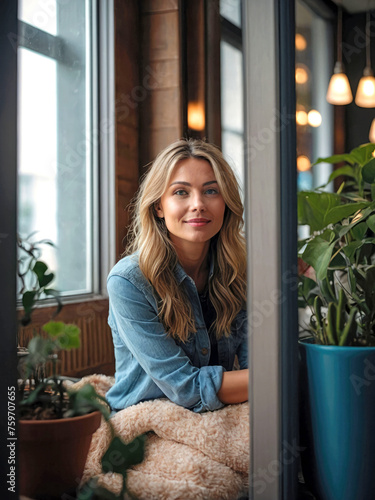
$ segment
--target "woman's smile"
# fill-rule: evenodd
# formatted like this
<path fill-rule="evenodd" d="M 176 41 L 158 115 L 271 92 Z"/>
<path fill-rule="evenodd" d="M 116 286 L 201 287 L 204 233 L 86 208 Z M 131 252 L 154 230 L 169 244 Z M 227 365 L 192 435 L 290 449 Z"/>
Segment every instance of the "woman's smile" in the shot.
<path fill-rule="evenodd" d="M 196 218 L 194 219 L 190 219 L 185 221 L 185 222 L 193 227 L 203 227 L 207 225 L 207 224 L 211 222 L 209 219 L 203 218 Z"/>

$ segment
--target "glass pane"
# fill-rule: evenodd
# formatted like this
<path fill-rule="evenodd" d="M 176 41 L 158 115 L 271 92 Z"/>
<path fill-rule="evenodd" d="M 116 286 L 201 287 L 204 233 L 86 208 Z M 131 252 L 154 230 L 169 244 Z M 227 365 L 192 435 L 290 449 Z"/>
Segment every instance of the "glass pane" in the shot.
<path fill-rule="evenodd" d="M 57 279 L 52 285 L 64 293 L 71 294 L 92 292 L 92 146 L 94 142 L 91 135 L 93 129 L 91 117 L 90 47 L 86 41 L 88 17 L 85 7 L 86 2 L 70 2 L 63 5 L 57 4 L 57 31 L 59 35 L 59 43 L 63 48 L 64 60 L 59 60 L 37 53 L 38 47 L 33 50 L 32 38 L 28 49 L 19 47 L 19 108 L 18 152 L 19 186 L 18 206 L 19 214 L 18 220 L 19 234 L 24 237 L 35 231 L 34 240 L 50 239 L 56 248 L 44 245 L 42 258 L 56 274 Z M 53 47 L 53 40 L 46 38 L 46 47 Z M 37 5 L 48 5 L 40 1 Z"/>
<path fill-rule="evenodd" d="M 18 15 L 19 19 L 27 23 L 53 35 L 57 35 L 56 10 L 56 0 L 19 0 L 18 5 Z"/>
<path fill-rule="evenodd" d="M 326 183 L 332 167 L 327 164 L 316 165 L 312 170 L 310 165 L 319 157 L 330 156 L 333 152 L 333 108 L 326 100 L 326 94 L 333 65 L 332 58 L 332 35 L 329 23 L 318 16 L 302 3 L 296 1 L 296 71 L 295 75 L 296 81 L 296 90 L 297 150 L 298 190 L 309 189 Z"/>
<path fill-rule="evenodd" d="M 222 95 L 221 99 L 222 113 L 222 127 L 233 131 L 243 133 L 243 69 L 242 52 L 225 42 L 221 42 L 221 75 Z"/>
<path fill-rule="evenodd" d="M 222 125 L 222 149 L 225 156 L 236 172 L 242 191 L 244 186 L 244 154 L 243 147 L 244 119 L 243 112 L 244 108 L 243 95 L 243 61 L 242 52 L 225 42 L 221 42 L 221 103 Z"/>
<path fill-rule="evenodd" d="M 220 0 L 220 14 L 225 18 L 237 26 L 241 28 L 241 0 Z"/>
<path fill-rule="evenodd" d="M 241 188 L 242 199 L 244 202 L 244 195 L 243 191 L 244 185 L 244 162 L 243 139 L 243 135 L 232 132 L 223 130 L 222 135 L 222 150 L 224 154 L 226 159 L 235 172 L 236 176 Z"/>

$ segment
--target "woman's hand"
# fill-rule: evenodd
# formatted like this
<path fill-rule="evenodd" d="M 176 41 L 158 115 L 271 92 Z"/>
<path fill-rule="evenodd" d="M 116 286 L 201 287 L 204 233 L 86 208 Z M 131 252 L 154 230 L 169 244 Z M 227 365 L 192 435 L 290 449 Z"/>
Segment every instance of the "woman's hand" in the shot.
<path fill-rule="evenodd" d="M 222 383 L 217 395 L 220 401 L 225 404 L 233 404 L 240 403 L 244 402 L 248 400 L 248 385 L 249 373 L 247 368 L 242 370 L 232 371 L 223 373 Z"/>

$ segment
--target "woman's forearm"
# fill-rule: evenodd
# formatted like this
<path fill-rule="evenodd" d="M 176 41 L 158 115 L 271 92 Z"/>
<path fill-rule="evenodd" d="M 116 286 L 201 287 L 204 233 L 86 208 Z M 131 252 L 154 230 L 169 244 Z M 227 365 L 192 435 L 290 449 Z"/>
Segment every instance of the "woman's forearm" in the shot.
<path fill-rule="evenodd" d="M 244 402 L 248 400 L 248 380 L 249 376 L 248 369 L 244 369 L 242 370 L 232 371 L 223 373 L 222 383 L 217 395 L 221 402 L 225 404 L 232 404 Z"/>

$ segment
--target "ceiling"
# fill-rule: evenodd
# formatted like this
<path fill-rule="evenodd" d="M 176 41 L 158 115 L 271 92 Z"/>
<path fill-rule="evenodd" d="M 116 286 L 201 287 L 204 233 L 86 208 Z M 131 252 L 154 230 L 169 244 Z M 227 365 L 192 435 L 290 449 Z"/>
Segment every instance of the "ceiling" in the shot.
<path fill-rule="evenodd" d="M 368 10 L 375 9 L 375 0 L 333 0 L 337 5 L 341 5 L 350 13 L 364 12 L 364 11 Z"/>

